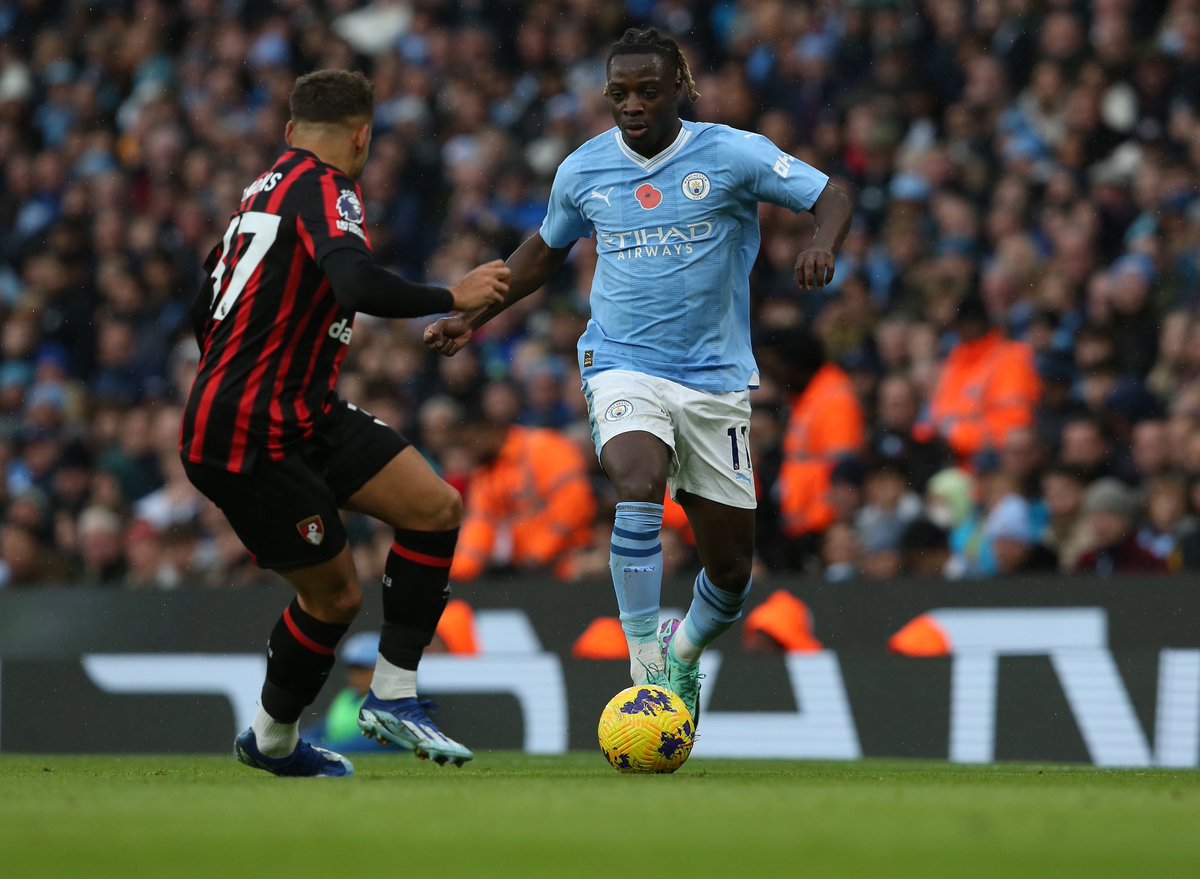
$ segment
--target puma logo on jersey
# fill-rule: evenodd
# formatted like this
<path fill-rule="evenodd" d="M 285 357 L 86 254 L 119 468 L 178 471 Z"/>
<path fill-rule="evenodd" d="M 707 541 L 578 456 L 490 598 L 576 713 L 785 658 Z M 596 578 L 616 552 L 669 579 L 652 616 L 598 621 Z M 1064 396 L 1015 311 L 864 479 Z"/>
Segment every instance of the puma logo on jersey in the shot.
<path fill-rule="evenodd" d="M 611 208 L 610 197 L 611 192 L 614 187 L 609 187 L 606 193 L 602 194 L 598 192 L 598 190 L 593 189 L 590 197 L 602 200 Z"/>
<path fill-rule="evenodd" d="M 328 331 L 329 337 L 344 344 L 349 344 L 352 338 L 353 328 L 347 319 L 343 318 L 332 324 Z"/>

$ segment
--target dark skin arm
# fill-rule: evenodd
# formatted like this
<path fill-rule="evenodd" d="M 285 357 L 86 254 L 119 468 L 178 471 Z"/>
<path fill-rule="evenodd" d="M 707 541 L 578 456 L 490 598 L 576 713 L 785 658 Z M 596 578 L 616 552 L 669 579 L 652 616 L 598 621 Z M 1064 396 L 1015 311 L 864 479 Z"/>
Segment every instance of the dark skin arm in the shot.
<path fill-rule="evenodd" d="M 804 290 L 820 289 L 833 280 L 836 261 L 835 257 L 849 231 L 853 210 L 852 202 L 847 194 L 831 183 L 826 185 L 811 210 L 816 223 L 816 229 L 812 242 L 808 248 L 798 255 L 795 266 L 795 277 L 798 284 Z"/>
<path fill-rule="evenodd" d="M 573 245 L 557 249 L 549 247 L 538 233 L 534 233 L 513 252 L 505 263 L 511 274 L 509 279 L 507 296 L 500 302 L 472 312 L 445 317 L 426 327 L 423 336 L 424 342 L 430 347 L 446 356 L 451 356 L 464 347 L 477 329 L 493 317 L 543 286 L 563 264 Z"/>

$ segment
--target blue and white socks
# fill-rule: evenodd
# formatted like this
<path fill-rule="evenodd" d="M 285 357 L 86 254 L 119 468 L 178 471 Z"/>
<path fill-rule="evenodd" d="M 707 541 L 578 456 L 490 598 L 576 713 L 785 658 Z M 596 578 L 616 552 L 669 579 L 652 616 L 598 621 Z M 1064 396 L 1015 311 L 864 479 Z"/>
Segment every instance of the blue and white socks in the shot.
<path fill-rule="evenodd" d="M 662 504 L 623 502 L 617 504 L 610 553 L 610 567 L 622 625 L 629 647 L 631 663 L 631 676 L 635 684 L 647 683 L 650 665 L 661 670 L 662 661 L 657 642 L 663 558 L 660 536 L 664 508 Z"/>
<path fill-rule="evenodd" d="M 717 588 L 709 579 L 703 568 L 695 581 L 692 603 L 683 622 L 674 635 L 669 648 L 675 659 L 687 665 L 697 664 L 704 649 L 741 618 L 744 604 L 752 584 L 751 579 L 738 594 Z"/>

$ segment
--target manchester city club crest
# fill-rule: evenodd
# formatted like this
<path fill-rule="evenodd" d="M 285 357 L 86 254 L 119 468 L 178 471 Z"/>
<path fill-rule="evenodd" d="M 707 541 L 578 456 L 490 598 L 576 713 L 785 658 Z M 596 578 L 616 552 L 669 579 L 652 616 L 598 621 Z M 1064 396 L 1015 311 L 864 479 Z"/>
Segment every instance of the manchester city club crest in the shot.
<path fill-rule="evenodd" d="M 682 189 L 684 196 L 691 200 L 696 201 L 704 199 L 711 190 L 711 186 L 709 178 L 703 172 L 694 172 L 686 176 L 682 182 Z"/>
<path fill-rule="evenodd" d="M 605 417 L 606 421 L 613 422 L 626 417 L 633 412 L 633 407 L 631 402 L 622 399 L 614 402 L 608 407 L 605 413 Z"/>
<path fill-rule="evenodd" d="M 363 206 L 354 190 L 342 189 L 336 203 L 336 208 L 340 217 L 347 222 L 359 224 L 363 222 L 364 216 Z"/>
<path fill-rule="evenodd" d="M 318 546 L 322 543 L 325 533 L 323 522 L 320 515 L 315 515 L 298 522 L 296 526 L 301 536 L 313 546 Z"/>

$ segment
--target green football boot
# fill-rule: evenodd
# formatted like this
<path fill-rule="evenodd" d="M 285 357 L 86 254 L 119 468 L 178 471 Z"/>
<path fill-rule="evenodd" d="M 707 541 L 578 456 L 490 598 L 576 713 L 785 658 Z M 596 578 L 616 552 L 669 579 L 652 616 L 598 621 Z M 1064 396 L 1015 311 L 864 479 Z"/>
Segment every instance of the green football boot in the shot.
<path fill-rule="evenodd" d="M 689 665 L 678 660 L 671 652 L 670 645 L 681 623 L 679 619 L 670 619 L 662 623 L 658 636 L 659 645 L 662 652 L 666 669 L 666 688 L 677 694 L 685 704 L 692 716 L 694 728 L 698 728 L 700 713 L 700 681 L 699 664 Z"/>

